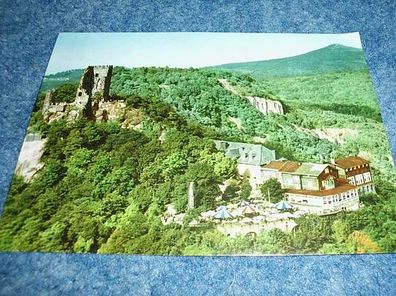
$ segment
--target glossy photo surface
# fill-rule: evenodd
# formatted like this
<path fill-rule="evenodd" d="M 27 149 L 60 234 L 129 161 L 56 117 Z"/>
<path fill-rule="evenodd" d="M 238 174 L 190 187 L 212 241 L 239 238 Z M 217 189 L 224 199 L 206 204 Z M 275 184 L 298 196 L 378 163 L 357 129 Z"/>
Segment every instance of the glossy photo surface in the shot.
<path fill-rule="evenodd" d="M 36 101 L 0 222 L 0 251 L 118 254 L 182 255 L 260 255 L 394 253 L 396 249 L 396 174 L 388 140 L 358 34 L 154 33 L 64 33 L 59 35 Z"/>

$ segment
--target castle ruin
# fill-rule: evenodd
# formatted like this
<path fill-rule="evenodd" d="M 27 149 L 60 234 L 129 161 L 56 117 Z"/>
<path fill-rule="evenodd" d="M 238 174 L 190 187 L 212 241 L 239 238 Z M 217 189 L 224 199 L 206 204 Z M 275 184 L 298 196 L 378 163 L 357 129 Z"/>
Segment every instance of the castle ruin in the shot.
<path fill-rule="evenodd" d="M 52 98 L 55 90 L 51 90 L 46 93 L 44 101 L 42 111 L 43 119 L 49 122 L 62 118 L 64 115 L 65 110 L 67 105 L 67 103 L 54 103 L 52 102 Z"/>
<path fill-rule="evenodd" d="M 81 78 L 76 94 L 75 99 L 73 103 L 59 102 L 61 103 L 53 103 L 54 90 L 48 91 L 45 97 L 42 112 L 44 119 L 49 122 L 63 118 L 67 118 L 69 120 L 74 120 L 81 116 L 84 116 L 92 120 L 105 120 L 118 117 L 119 110 L 125 108 L 125 104 L 122 102 L 114 102 L 110 100 L 110 89 L 113 66 L 88 66 L 85 70 Z"/>
<path fill-rule="evenodd" d="M 99 100 L 108 101 L 110 97 L 109 94 L 113 66 L 88 66 L 85 70 L 83 75 L 80 81 L 80 84 L 78 88 L 74 105 L 77 110 L 70 115 L 73 117 L 77 117 L 81 113 L 82 113 L 89 118 L 93 118 L 98 108 Z"/>

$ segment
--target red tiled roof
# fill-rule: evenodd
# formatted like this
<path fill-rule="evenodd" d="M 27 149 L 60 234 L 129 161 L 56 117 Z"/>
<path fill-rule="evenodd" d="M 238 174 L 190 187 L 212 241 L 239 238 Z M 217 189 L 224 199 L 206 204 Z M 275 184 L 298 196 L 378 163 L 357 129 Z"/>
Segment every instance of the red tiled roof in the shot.
<path fill-rule="evenodd" d="M 269 164 L 263 166 L 263 168 L 272 169 L 273 169 L 277 170 L 281 172 L 285 172 L 289 173 L 294 172 L 301 166 L 301 163 L 292 161 L 272 161 L 268 163 Z"/>
<path fill-rule="evenodd" d="M 349 184 L 344 183 L 332 189 L 322 190 L 304 190 L 290 189 L 285 191 L 288 193 L 297 194 L 315 196 L 319 197 L 328 196 L 345 192 L 356 188 L 356 186 L 352 185 L 348 183 Z"/>
<path fill-rule="evenodd" d="M 342 185 L 349 184 L 350 184 L 350 183 L 348 179 L 341 178 L 337 178 L 336 180 L 338 184 Z"/>
<path fill-rule="evenodd" d="M 336 165 L 342 168 L 346 169 L 369 163 L 369 161 L 360 157 L 356 156 L 352 156 L 341 159 L 335 161 Z"/>
<path fill-rule="evenodd" d="M 270 161 L 269 163 L 263 166 L 263 168 L 274 169 L 278 170 L 283 166 L 285 162 L 283 161 Z"/>
<path fill-rule="evenodd" d="M 279 171 L 284 172 L 295 172 L 301 165 L 301 163 L 292 161 L 286 161 L 283 166 L 279 169 Z"/>

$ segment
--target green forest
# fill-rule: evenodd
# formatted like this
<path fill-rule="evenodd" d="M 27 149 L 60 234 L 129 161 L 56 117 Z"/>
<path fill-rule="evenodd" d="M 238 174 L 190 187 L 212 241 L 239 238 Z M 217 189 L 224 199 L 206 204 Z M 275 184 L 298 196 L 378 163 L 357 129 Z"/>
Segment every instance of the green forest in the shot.
<path fill-rule="evenodd" d="M 128 107 L 141 113 L 140 128 L 122 128 L 120 121 L 95 122 L 82 118 L 72 122 L 61 119 L 50 123 L 44 122 L 41 114 L 44 92 L 40 93 L 29 127 L 30 132 L 38 132 L 47 139 L 42 160 L 44 166 L 31 183 L 26 183 L 21 177 L 15 176 L 0 221 L 0 249 L 4 251 L 23 251 L 184 255 L 258 254 L 319 254 L 396 252 L 396 175 L 376 99 L 367 69 L 299 76 L 254 78 L 248 74 L 212 69 L 135 68 L 116 67 L 113 71 L 111 94 L 113 100 L 124 100 Z M 228 180 L 234 184 L 234 190 L 224 192 L 223 200 L 250 193 L 245 177 L 237 175 L 235 159 L 228 158 L 214 147 L 213 139 L 219 139 L 252 143 L 260 139 L 265 146 L 276 151 L 278 158 L 302 161 L 319 162 L 362 152 L 370 157 L 375 176 L 376 193 L 359 196 L 364 207 L 354 212 L 345 212 L 327 216 L 305 215 L 297 219 L 298 228 L 289 234 L 278 230 L 265 231 L 257 236 L 240 236 L 233 238 L 221 234 L 209 223 L 196 227 L 189 227 L 188 223 L 201 212 L 217 205 L 216 199 L 221 193 L 218 185 Z M 218 79 L 226 79 L 243 94 L 279 100 L 285 107 L 285 115 L 263 115 L 242 98 L 224 89 Z M 183 225 L 173 224 L 163 226 L 160 217 L 169 202 L 178 210 L 187 212 Z M 330 128 L 349 129 L 342 144 L 316 136 L 313 130 Z M 57 102 L 70 102 L 75 96 L 77 85 L 69 83 L 57 86 L 56 97 Z M 190 181 L 195 181 L 197 207 L 187 211 L 187 189 Z"/>

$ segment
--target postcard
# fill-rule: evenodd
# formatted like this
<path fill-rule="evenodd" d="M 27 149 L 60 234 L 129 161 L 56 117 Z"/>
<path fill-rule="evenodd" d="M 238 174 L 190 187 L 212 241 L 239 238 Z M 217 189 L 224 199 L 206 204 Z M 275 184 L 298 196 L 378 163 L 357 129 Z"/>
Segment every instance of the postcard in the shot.
<path fill-rule="evenodd" d="M 395 253 L 396 249 L 396 172 L 383 122 L 358 33 L 340 34 L 188 33 L 61 33 L 57 40 L 34 107 L 0 222 L 0 251 L 13 251 L 116 254 L 185 255 L 255 255 Z"/>

